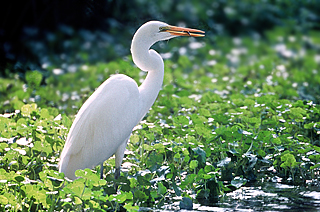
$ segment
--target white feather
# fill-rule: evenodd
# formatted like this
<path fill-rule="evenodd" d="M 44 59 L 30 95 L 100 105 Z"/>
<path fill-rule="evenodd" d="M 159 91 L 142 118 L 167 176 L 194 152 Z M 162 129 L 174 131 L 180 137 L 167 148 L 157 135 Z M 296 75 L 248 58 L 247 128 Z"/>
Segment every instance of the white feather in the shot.
<path fill-rule="evenodd" d="M 74 172 L 78 169 L 91 168 L 102 163 L 116 152 L 116 151 L 121 144 L 126 142 L 126 140 L 130 135 L 133 128 L 140 120 L 138 119 L 139 95 L 138 86 L 134 80 L 124 75 L 119 74 L 112 77 L 105 81 L 92 95 L 84 104 L 79 111 L 71 128 L 64 148 L 61 154 L 60 168 L 59 172 L 64 172 L 67 177 L 71 179 L 75 179 Z"/>
<path fill-rule="evenodd" d="M 63 150 L 61 154 L 59 166 L 59 171 L 64 172 L 66 177 L 70 179 L 75 179 L 75 171 L 79 169 L 91 168 L 102 163 L 112 155 L 116 153 L 116 170 L 120 171 L 120 166 L 122 161 L 127 141 L 133 128 L 144 116 L 153 104 L 161 88 L 164 74 L 164 65 L 161 56 L 155 51 L 149 48 L 156 42 L 162 40 L 166 40 L 180 35 L 187 36 L 198 36 L 194 34 L 188 32 L 202 32 L 202 31 L 185 28 L 170 26 L 162 22 L 154 21 L 150 21 L 141 26 L 135 34 L 132 41 L 131 50 L 133 61 L 141 70 L 148 72 L 147 77 L 139 88 L 134 80 L 124 75 L 119 74 L 111 77 L 102 84 L 89 98 L 80 109 L 70 130 Z M 119 171 L 116 175 L 119 176 Z"/>

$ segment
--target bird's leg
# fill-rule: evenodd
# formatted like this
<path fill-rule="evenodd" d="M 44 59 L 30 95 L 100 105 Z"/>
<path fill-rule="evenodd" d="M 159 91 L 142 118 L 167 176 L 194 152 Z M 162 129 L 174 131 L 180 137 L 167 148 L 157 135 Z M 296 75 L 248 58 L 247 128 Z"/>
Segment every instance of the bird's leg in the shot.
<path fill-rule="evenodd" d="M 103 170 L 104 166 L 103 168 L 103 163 L 101 163 L 100 168 L 100 179 L 103 179 Z"/>
<path fill-rule="evenodd" d="M 120 177 L 120 167 L 118 168 L 116 167 L 115 169 L 114 178 L 117 179 Z"/>
<path fill-rule="evenodd" d="M 124 152 L 126 148 L 128 138 L 124 143 L 119 146 L 115 154 L 115 171 L 114 175 L 115 179 L 118 179 L 120 176 L 120 167 L 124 156 Z M 115 181 L 114 184 L 114 188 L 117 192 L 118 186 Z"/>
<path fill-rule="evenodd" d="M 118 179 L 120 176 L 120 167 L 124 156 L 124 152 L 126 148 L 127 143 L 127 139 L 124 143 L 119 146 L 115 154 L 115 175 L 114 173 L 115 179 Z"/>

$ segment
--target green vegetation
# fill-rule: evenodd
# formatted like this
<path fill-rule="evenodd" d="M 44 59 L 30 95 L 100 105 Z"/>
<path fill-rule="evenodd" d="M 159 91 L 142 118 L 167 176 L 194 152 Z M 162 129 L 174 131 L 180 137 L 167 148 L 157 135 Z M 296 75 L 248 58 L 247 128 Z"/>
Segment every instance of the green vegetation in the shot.
<path fill-rule="evenodd" d="M 268 32 L 268 40 L 255 39 L 248 37 L 233 39 L 226 37 L 216 37 L 214 46 L 207 42 L 210 38 L 199 40 L 177 39 L 169 44 L 175 46 L 187 47 L 187 55 L 178 55 L 179 50 L 173 51 L 173 56 L 165 62 L 165 76 L 163 88 L 156 102 L 139 128 L 133 132 L 124 161 L 125 168 L 119 180 L 115 181 L 111 171 L 114 166 L 114 159 L 110 159 L 105 163 L 107 170 L 107 178 L 101 181 L 97 172 L 87 170 L 78 172 L 79 179 L 72 182 L 66 182 L 57 171 L 58 158 L 74 115 L 84 101 L 97 86 L 110 75 L 119 72 L 131 76 L 138 82 L 145 78 L 139 70 L 133 67 L 131 59 L 124 60 L 120 59 L 106 64 L 88 65 L 79 68 L 77 72 L 60 75 L 50 74 L 47 78 L 39 71 L 27 71 L 24 81 L 16 78 L 14 74 L 11 78 L 1 79 L 1 111 L 10 111 L 0 116 L 1 148 L 1 160 L 0 179 L 1 193 L 0 200 L 1 208 L 14 211 L 21 210 L 51 210 L 90 208 L 97 210 L 120 209 L 134 210 L 141 206 L 160 207 L 175 197 L 185 197 L 180 204 L 185 207 L 186 198 L 201 202 L 210 199 L 216 199 L 225 192 L 238 188 L 246 183 L 270 179 L 275 176 L 281 177 L 283 182 L 297 185 L 319 183 L 320 145 L 319 141 L 320 123 L 319 92 L 320 75 L 318 73 L 319 62 L 317 58 L 318 35 L 312 32 L 308 37 L 297 34 L 288 35 L 279 28 Z M 119 184 L 119 192 L 115 193 L 113 183 Z"/>
<path fill-rule="evenodd" d="M 224 194 L 256 181 L 271 181 L 275 176 L 283 183 L 295 185 L 319 185 L 320 159 L 320 32 L 311 30 L 306 33 L 295 30 L 291 26 L 274 28 L 265 32 L 263 38 L 255 34 L 234 38 L 227 36 L 214 36 L 210 33 L 203 39 L 178 38 L 155 46 L 159 53 L 172 53 L 165 61 L 165 74 L 163 87 L 156 102 L 145 118 L 132 134 L 123 163 L 121 177 L 115 181 L 113 176 L 114 158 L 105 161 L 106 179 L 99 179 L 99 167 L 94 170 L 79 170 L 76 174 L 80 178 L 69 183 L 57 169 L 58 159 L 76 112 L 93 91 L 112 74 L 121 73 L 128 75 L 139 83 L 146 77 L 139 69 L 135 68 L 130 57 L 121 58 L 107 63 L 90 64 L 89 62 L 67 68 L 70 71 L 61 71 L 59 64 L 49 64 L 45 71 L 31 70 L 22 75 L 8 71 L 8 78 L 0 78 L 0 211 L 75 211 L 85 209 L 91 209 L 95 211 L 120 210 L 136 211 L 141 207 L 161 208 L 178 200 L 181 209 L 191 209 L 193 201 L 204 205 L 208 202 L 216 201 Z M 114 189 L 114 184 L 118 185 L 118 192 Z M 86 55 L 86 51 L 79 54 Z"/>

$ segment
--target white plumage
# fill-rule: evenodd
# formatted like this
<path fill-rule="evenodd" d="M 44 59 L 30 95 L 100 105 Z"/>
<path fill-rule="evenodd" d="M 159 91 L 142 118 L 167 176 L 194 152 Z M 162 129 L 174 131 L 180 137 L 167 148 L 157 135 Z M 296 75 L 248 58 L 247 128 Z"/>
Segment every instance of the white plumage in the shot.
<path fill-rule="evenodd" d="M 163 81 L 164 69 L 163 61 L 160 55 L 155 51 L 149 49 L 155 42 L 172 38 L 178 36 L 190 36 L 199 37 L 204 36 L 202 31 L 191 29 L 171 26 L 162 22 L 154 21 L 150 21 L 140 27 L 135 34 L 132 41 L 131 50 L 133 61 L 141 70 L 149 72 L 144 82 L 138 87 L 136 82 L 128 76 L 120 74 L 112 76 L 102 84 L 99 87 L 88 99 L 83 105 L 79 111 L 74 121 L 70 130 L 63 150 L 61 154 L 59 165 L 59 171 L 65 173 L 65 176 L 70 179 L 75 179 L 75 171 L 79 169 L 92 168 L 102 163 L 115 153 L 116 159 L 116 179 L 120 174 L 120 168 L 127 142 L 133 129 L 145 115 L 154 102 L 159 92 Z"/>

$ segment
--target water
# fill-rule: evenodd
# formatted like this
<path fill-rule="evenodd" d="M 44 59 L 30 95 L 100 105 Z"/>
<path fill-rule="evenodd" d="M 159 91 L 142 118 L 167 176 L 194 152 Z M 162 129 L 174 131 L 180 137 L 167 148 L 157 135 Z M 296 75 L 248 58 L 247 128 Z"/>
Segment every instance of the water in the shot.
<path fill-rule="evenodd" d="M 223 208 L 222 212 L 223 211 L 301 211 L 320 211 L 320 187 L 308 187 L 294 186 L 277 183 L 265 183 L 261 186 L 243 187 L 231 193 L 227 194 L 221 199 L 220 203 L 217 203 L 215 207 L 218 207 L 219 209 Z M 202 210 L 201 206 L 196 210 Z M 204 209 L 208 211 L 210 210 Z"/>
<path fill-rule="evenodd" d="M 193 203 L 193 210 L 188 210 L 188 212 L 210 211 L 224 211 L 222 212 L 234 211 L 238 212 L 245 211 L 268 211 L 273 212 L 278 211 L 309 212 L 320 211 L 320 186 L 308 186 L 306 187 L 289 185 L 278 183 L 264 183 L 260 185 L 256 184 L 249 186 L 244 186 L 230 193 L 225 194 L 217 203 L 212 203 L 208 202 L 200 204 L 198 203 Z M 175 211 L 179 210 L 179 200 L 166 205 L 160 209 L 140 208 L 140 211 Z M 185 209 L 180 211 L 186 211 Z"/>

